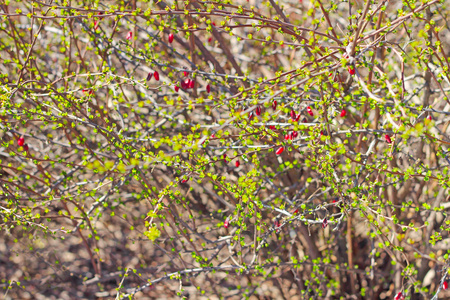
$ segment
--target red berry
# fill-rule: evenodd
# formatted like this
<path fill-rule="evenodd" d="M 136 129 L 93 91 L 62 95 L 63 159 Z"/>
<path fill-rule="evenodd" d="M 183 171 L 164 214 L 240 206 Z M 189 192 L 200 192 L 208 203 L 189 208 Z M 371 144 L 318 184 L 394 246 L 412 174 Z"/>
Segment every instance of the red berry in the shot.
<path fill-rule="evenodd" d="M 293 215 L 297 215 L 299 212 L 299 211 L 297 208 L 294 212 L 293 210 Z"/>
<path fill-rule="evenodd" d="M 195 85 L 195 81 L 194 80 L 190 80 L 189 84 L 189 88 L 192 88 L 193 89 Z"/>
<path fill-rule="evenodd" d="M 284 149 L 284 147 L 279 147 L 276 152 L 276 155 L 279 155 L 283 153 Z"/>
<path fill-rule="evenodd" d="M 160 77 L 159 79 L 159 75 L 158 71 L 155 71 L 154 73 L 154 77 L 156 81 L 159 81 Z"/>
<path fill-rule="evenodd" d="M 404 300 L 405 298 L 402 292 L 400 292 L 395 296 L 394 300 Z"/>
<path fill-rule="evenodd" d="M 186 78 L 188 76 L 188 72 L 186 71 L 183 72 L 183 73 Z"/>
<path fill-rule="evenodd" d="M 248 119 L 251 120 L 252 119 L 254 115 L 253 112 L 249 112 L 248 115 Z"/>
<path fill-rule="evenodd" d="M 95 20 L 97 21 L 94 21 L 94 30 L 97 30 L 99 25 L 99 21 Z"/>
<path fill-rule="evenodd" d="M 209 84 L 207 84 L 206 89 L 207 93 L 210 93 L 211 89 Z"/>
<path fill-rule="evenodd" d="M 188 89 L 190 81 L 190 79 L 185 79 L 187 80 L 183 81 L 180 82 L 181 88 L 185 90 Z"/>
<path fill-rule="evenodd" d="M 260 106 L 257 106 L 255 110 L 255 114 L 258 116 L 261 115 L 262 110 Z"/>
<path fill-rule="evenodd" d="M 272 104 L 272 109 L 275 110 L 276 110 L 277 106 L 277 102 L 275 99 Z"/>
<path fill-rule="evenodd" d="M 295 119 L 296 123 L 297 122 L 300 120 L 301 114 L 298 114 L 296 118 Z"/>
<path fill-rule="evenodd" d="M 345 111 L 347 110 L 343 109 L 342 110 L 340 114 L 340 117 L 345 117 L 347 112 Z"/>
<path fill-rule="evenodd" d="M 223 154 L 223 158 L 226 163 L 227 160 L 227 154 Z"/>
<path fill-rule="evenodd" d="M 133 36 L 133 35 L 132 31 L 129 31 L 126 37 L 127 40 L 131 40 Z"/>
<path fill-rule="evenodd" d="M 274 130 L 275 130 L 275 126 L 274 125 L 270 125 L 269 128 L 269 129 Z"/>
<path fill-rule="evenodd" d="M 443 288 L 445 291 L 448 287 L 448 283 L 449 282 L 445 281 L 443 283 Z"/>
<path fill-rule="evenodd" d="M 311 116 L 315 115 L 314 114 L 310 106 L 308 106 L 307 109 L 308 114 Z"/>
<path fill-rule="evenodd" d="M 176 84 L 174 87 L 175 92 L 178 92 L 179 90 L 179 88 Z"/>
<path fill-rule="evenodd" d="M 240 162 L 238 159 L 235 163 L 235 166 L 238 167 L 240 166 Z"/>
<path fill-rule="evenodd" d="M 24 139 L 24 137 L 20 137 L 17 142 L 18 146 L 23 146 L 25 142 Z"/>
<path fill-rule="evenodd" d="M 229 227 L 229 222 L 228 218 L 227 218 L 224 223 L 224 227 L 227 228 Z"/>
<path fill-rule="evenodd" d="M 181 183 L 186 183 L 189 179 L 190 178 L 181 180 Z"/>
<path fill-rule="evenodd" d="M 281 225 L 278 219 L 277 218 L 274 222 L 274 224 L 275 228 L 279 228 Z"/>
<path fill-rule="evenodd" d="M 149 72 L 147 77 L 146 80 L 148 81 L 152 78 L 153 74 L 152 72 Z"/>
<path fill-rule="evenodd" d="M 292 137 L 295 138 L 298 136 L 298 132 L 294 131 L 292 133 Z"/>
<path fill-rule="evenodd" d="M 27 144 L 26 144 L 23 146 L 24 150 L 24 151 L 28 151 L 29 148 Z"/>
<path fill-rule="evenodd" d="M 296 118 L 296 114 L 294 110 L 291 110 L 290 115 L 292 120 L 295 120 Z"/>
<path fill-rule="evenodd" d="M 385 139 L 388 144 L 392 143 L 391 137 L 387 134 L 385 135 Z"/>
<path fill-rule="evenodd" d="M 275 227 L 277 235 L 279 232 L 280 234 L 281 229 L 281 225 L 278 219 L 276 219 L 274 223 L 274 227 Z"/>
<path fill-rule="evenodd" d="M 427 119 L 431 121 L 432 120 L 432 116 L 430 114 L 429 116 L 428 114 Z"/>
<path fill-rule="evenodd" d="M 170 33 L 168 37 L 169 43 L 172 43 L 174 39 L 174 37 L 173 33 Z"/>
<path fill-rule="evenodd" d="M 348 71 L 350 75 L 354 75 L 356 71 L 356 70 L 353 66 L 349 66 L 351 67 L 348 67 Z"/>
<path fill-rule="evenodd" d="M 327 219 L 325 218 L 324 217 L 322 224 L 322 228 L 325 229 L 327 227 L 328 223 Z"/>
<path fill-rule="evenodd" d="M 289 140 L 290 139 L 290 135 L 288 134 L 285 135 L 285 140 Z"/>
<path fill-rule="evenodd" d="M 209 43 L 213 42 L 212 41 L 212 37 L 209 37 L 208 40 Z"/>

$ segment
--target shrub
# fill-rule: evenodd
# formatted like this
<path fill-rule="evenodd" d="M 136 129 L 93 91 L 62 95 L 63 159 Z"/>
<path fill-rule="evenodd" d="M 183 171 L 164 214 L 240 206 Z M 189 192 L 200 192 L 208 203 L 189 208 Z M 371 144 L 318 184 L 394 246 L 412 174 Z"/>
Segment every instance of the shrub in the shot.
<path fill-rule="evenodd" d="M 448 146 L 449 37 L 447 1 L 284 1 L 160 2 L 144 1 L 5 1 L 1 7 L 0 41 L 1 97 L 0 205 L 2 221 L 1 270 L 5 298 L 113 298 L 240 298 L 345 299 L 427 298 L 445 295 L 448 254 L 449 167 Z"/>

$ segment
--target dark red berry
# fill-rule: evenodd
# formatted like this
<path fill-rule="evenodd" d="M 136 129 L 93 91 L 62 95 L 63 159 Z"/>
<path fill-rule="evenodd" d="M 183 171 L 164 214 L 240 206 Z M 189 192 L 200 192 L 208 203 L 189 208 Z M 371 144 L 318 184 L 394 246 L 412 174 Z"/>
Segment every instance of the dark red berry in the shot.
<path fill-rule="evenodd" d="M 391 137 L 387 134 L 385 135 L 385 139 L 388 144 L 392 143 Z"/>
<path fill-rule="evenodd" d="M 315 115 L 314 114 L 310 106 L 308 106 L 307 109 L 308 114 L 311 116 Z"/>
<path fill-rule="evenodd" d="M 170 33 L 168 37 L 169 43 L 172 43 L 174 39 L 174 37 L 173 33 Z"/>
<path fill-rule="evenodd" d="M 223 154 L 223 158 L 226 163 L 227 160 L 227 154 Z"/>
<path fill-rule="evenodd" d="M 276 152 L 276 155 L 279 155 L 283 153 L 284 149 L 284 147 L 279 147 Z"/>
<path fill-rule="evenodd" d="M 348 66 L 348 71 L 350 75 L 354 75 L 356 71 L 357 70 L 353 67 L 355 66 L 350 66 L 349 68 Z"/>
<path fill-rule="evenodd" d="M 251 120 L 252 119 L 254 115 L 253 112 L 249 112 L 248 115 L 248 119 Z"/>
<path fill-rule="evenodd" d="M 340 117 L 345 117 L 347 112 L 345 109 L 342 109 L 341 114 L 340 112 Z"/>
<path fill-rule="evenodd" d="M 295 138 L 298 136 L 298 132 L 294 131 L 292 133 L 292 137 Z"/>
<path fill-rule="evenodd" d="M 29 147 L 26 143 L 23 147 L 24 149 L 24 151 L 28 151 Z"/>
<path fill-rule="evenodd" d="M 277 106 L 277 102 L 275 99 L 272 104 L 272 109 L 275 110 L 276 110 Z"/>
<path fill-rule="evenodd" d="M 293 110 L 291 110 L 290 115 L 292 120 L 295 120 L 296 118 L 296 112 Z"/>
<path fill-rule="evenodd" d="M 207 84 L 206 89 L 207 93 L 210 93 L 211 89 L 209 84 Z"/>
<path fill-rule="evenodd" d="M 322 228 L 325 229 L 327 227 L 328 223 L 327 219 L 325 218 L 324 217 L 322 224 Z"/>
<path fill-rule="evenodd" d="M 159 75 L 158 71 L 155 71 L 154 73 L 154 77 L 156 81 L 159 81 L 160 77 L 159 79 Z"/>
<path fill-rule="evenodd" d="M 152 72 L 149 72 L 147 77 L 146 80 L 148 81 L 152 78 L 153 74 Z"/>
<path fill-rule="evenodd" d="M 180 82 L 181 88 L 184 90 L 188 89 L 190 81 L 190 79 L 186 79 L 186 80 Z"/>
<path fill-rule="evenodd" d="M 240 162 L 238 159 L 235 163 L 235 166 L 238 167 L 240 166 Z"/>
<path fill-rule="evenodd" d="M 213 42 L 212 41 L 212 37 L 209 37 L 208 40 L 209 43 Z"/>
<path fill-rule="evenodd" d="M 258 116 L 260 116 L 262 111 L 261 107 L 259 106 L 257 106 L 255 110 L 255 114 Z"/>
<path fill-rule="evenodd" d="M 17 142 L 18 146 L 23 146 L 25 142 L 24 139 L 24 137 L 20 137 Z"/>

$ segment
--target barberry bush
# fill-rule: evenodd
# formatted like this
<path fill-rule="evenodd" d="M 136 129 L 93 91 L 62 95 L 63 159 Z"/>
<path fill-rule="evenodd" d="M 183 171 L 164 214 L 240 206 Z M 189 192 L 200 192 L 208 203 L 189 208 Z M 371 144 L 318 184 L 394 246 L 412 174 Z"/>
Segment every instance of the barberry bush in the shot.
<path fill-rule="evenodd" d="M 449 245 L 449 129 L 449 0 L 396 1 L 250 0 L 198 1 L 0 0 L 0 227 L 0 275 L 3 297 L 9 299 L 146 299 L 150 298 L 237 299 L 424 299 L 446 297 Z"/>

